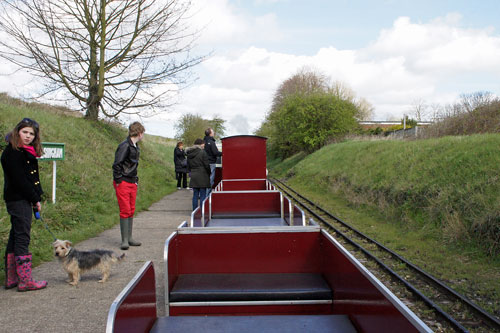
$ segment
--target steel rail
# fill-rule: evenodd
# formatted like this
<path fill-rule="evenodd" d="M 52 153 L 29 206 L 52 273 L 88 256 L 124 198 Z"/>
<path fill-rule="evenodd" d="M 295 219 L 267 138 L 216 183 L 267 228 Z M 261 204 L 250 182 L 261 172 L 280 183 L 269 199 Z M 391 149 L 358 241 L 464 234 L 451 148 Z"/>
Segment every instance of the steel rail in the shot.
<path fill-rule="evenodd" d="M 323 213 L 335 220 L 361 237 L 371 242 L 381 249 L 392 255 L 394 257 L 404 263 L 411 269 L 422 276 L 438 288 L 454 297 L 460 301 L 466 304 L 478 315 L 483 319 L 492 327 L 500 331 L 500 320 L 483 309 L 463 295 L 460 294 L 450 287 L 406 259 L 360 231 L 356 229 L 336 216 L 332 214 L 318 205 L 291 188 L 286 184 L 277 179 L 272 179 L 283 186 L 311 205 L 315 207 Z M 330 225 L 330 223 L 325 222 L 326 224 Z"/>
<path fill-rule="evenodd" d="M 411 284 L 404 279 L 367 250 L 343 233 L 337 228 L 332 225 L 327 221 L 302 202 L 296 198 L 289 192 L 283 189 L 285 187 L 296 194 L 304 200 L 308 202 L 315 207 L 324 211 L 324 210 L 311 201 L 301 195 L 279 180 L 273 179 L 271 180 L 276 182 L 282 184 L 282 189 L 287 195 L 291 197 L 308 210 L 316 218 L 327 225 L 349 243 L 361 251 L 368 257 L 376 262 L 381 268 L 387 272 L 394 278 L 403 284 L 409 291 L 422 300 L 425 304 L 431 308 L 445 320 L 455 329 L 462 332 L 467 332 L 469 331 L 425 295 L 424 295 Z M 342 221 L 342 224 L 347 225 L 347 227 L 354 231 L 356 230 Z M 370 240 L 372 239 L 366 236 L 364 236 Z M 357 233 L 363 234 L 358 231 Z M 393 252 L 390 249 L 389 252 Z"/>

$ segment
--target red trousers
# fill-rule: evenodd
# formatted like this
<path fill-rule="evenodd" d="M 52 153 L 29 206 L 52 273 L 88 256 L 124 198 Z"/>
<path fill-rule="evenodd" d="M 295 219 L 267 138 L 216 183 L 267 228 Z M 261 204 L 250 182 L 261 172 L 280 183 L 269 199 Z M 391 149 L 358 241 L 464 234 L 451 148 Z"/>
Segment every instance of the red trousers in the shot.
<path fill-rule="evenodd" d="M 120 218 L 126 218 L 133 217 L 135 210 L 135 206 L 137 191 L 137 185 L 135 184 L 129 183 L 125 181 L 121 181 L 118 185 L 116 182 L 113 182 L 118 202 L 120 213 Z"/>

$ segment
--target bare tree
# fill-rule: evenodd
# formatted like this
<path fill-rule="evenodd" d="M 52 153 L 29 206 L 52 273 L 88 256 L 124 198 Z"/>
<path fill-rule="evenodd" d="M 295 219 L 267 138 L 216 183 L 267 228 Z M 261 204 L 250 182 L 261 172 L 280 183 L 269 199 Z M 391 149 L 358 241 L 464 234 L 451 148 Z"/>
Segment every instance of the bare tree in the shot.
<path fill-rule="evenodd" d="M 329 87 L 328 91 L 332 94 L 341 99 L 351 101 L 355 100 L 356 96 L 355 92 L 345 83 L 341 81 L 336 81 Z"/>
<path fill-rule="evenodd" d="M 431 118 L 430 120 L 434 122 L 437 121 L 444 116 L 444 108 L 441 104 L 437 103 L 431 103 L 429 106 L 430 110 L 430 114 Z"/>
<path fill-rule="evenodd" d="M 460 95 L 461 100 L 461 104 L 463 108 L 463 111 L 469 113 L 473 111 L 478 107 L 490 104 L 496 97 L 490 92 L 484 91 L 479 91 L 474 93 L 464 94 Z"/>
<path fill-rule="evenodd" d="M 304 67 L 291 77 L 281 83 L 274 95 L 274 96 L 271 108 L 271 112 L 278 110 L 287 96 L 298 94 L 307 95 L 316 92 L 325 92 L 328 88 L 328 80 L 326 76 L 314 70 Z"/>
<path fill-rule="evenodd" d="M 360 99 L 356 99 L 354 103 L 358 111 L 358 114 L 356 118 L 361 121 L 362 120 L 368 120 L 372 117 L 374 109 L 373 105 L 367 100 L 364 98 L 358 98 Z"/>
<path fill-rule="evenodd" d="M 374 108 L 372 104 L 368 102 L 365 98 L 357 98 L 355 93 L 353 89 L 349 87 L 346 83 L 340 81 L 336 81 L 328 88 L 328 92 L 343 100 L 348 101 L 355 105 L 358 111 L 356 119 L 361 120 L 365 120 L 370 119 L 373 113 Z"/>
<path fill-rule="evenodd" d="M 46 85 L 38 97 L 63 90 L 69 93 L 70 97 L 78 101 L 90 119 L 98 119 L 100 114 L 109 117 L 115 117 L 122 113 L 148 115 L 169 104 L 178 89 L 188 82 L 191 67 L 201 62 L 204 58 L 191 56 L 190 51 L 196 38 L 196 33 L 190 32 L 186 23 L 190 1 L 172 0 L 4 0 L 1 5 L 0 27 L 10 38 L 0 40 L 0 56 L 43 79 Z"/>
<path fill-rule="evenodd" d="M 424 100 L 420 99 L 414 99 L 412 103 L 410 112 L 412 112 L 414 116 L 417 121 L 421 121 L 427 116 L 427 112 L 428 106 Z"/>

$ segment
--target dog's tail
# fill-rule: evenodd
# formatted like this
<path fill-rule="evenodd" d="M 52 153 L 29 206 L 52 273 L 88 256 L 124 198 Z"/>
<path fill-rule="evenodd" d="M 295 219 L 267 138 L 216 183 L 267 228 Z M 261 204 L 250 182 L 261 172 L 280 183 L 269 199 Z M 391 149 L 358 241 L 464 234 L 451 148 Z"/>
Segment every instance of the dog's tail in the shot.
<path fill-rule="evenodd" d="M 126 256 L 126 254 L 124 253 L 120 255 L 118 255 L 114 253 L 113 252 L 112 261 L 115 262 L 119 262 L 123 260 Z"/>

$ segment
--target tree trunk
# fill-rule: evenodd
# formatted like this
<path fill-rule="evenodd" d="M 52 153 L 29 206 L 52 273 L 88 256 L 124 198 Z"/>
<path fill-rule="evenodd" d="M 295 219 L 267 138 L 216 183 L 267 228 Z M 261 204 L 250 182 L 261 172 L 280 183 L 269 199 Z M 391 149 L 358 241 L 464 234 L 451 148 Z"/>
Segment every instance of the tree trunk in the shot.
<path fill-rule="evenodd" d="M 89 95 L 89 99 L 87 102 L 87 108 L 85 118 L 93 120 L 98 120 L 99 110 L 99 103 L 94 102 L 96 96 L 91 94 Z"/>
<path fill-rule="evenodd" d="M 99 112 L 100 101 L 101 99 L 99 95 L 99 80 L 98 82 L 99 67 L 97 61 L 97 47 L 94 36 L 91 36 L 90 49 L 89 76 L 89 80 L 87 104 L 87 108 L 85 117 L 92 120 L 98 120 Z"/>
<path fill-rule="evenodd" d="M 101 99 L 98 92 L 98 83 L 97 76 L 98 74 L 97 69 L 93 68 L 92 67 L 91 72 L 89 86 L 89 92 L 87 100 L 87 108 L 85 117 L 92 120 L 98 120 L 100 103 Z"/>

